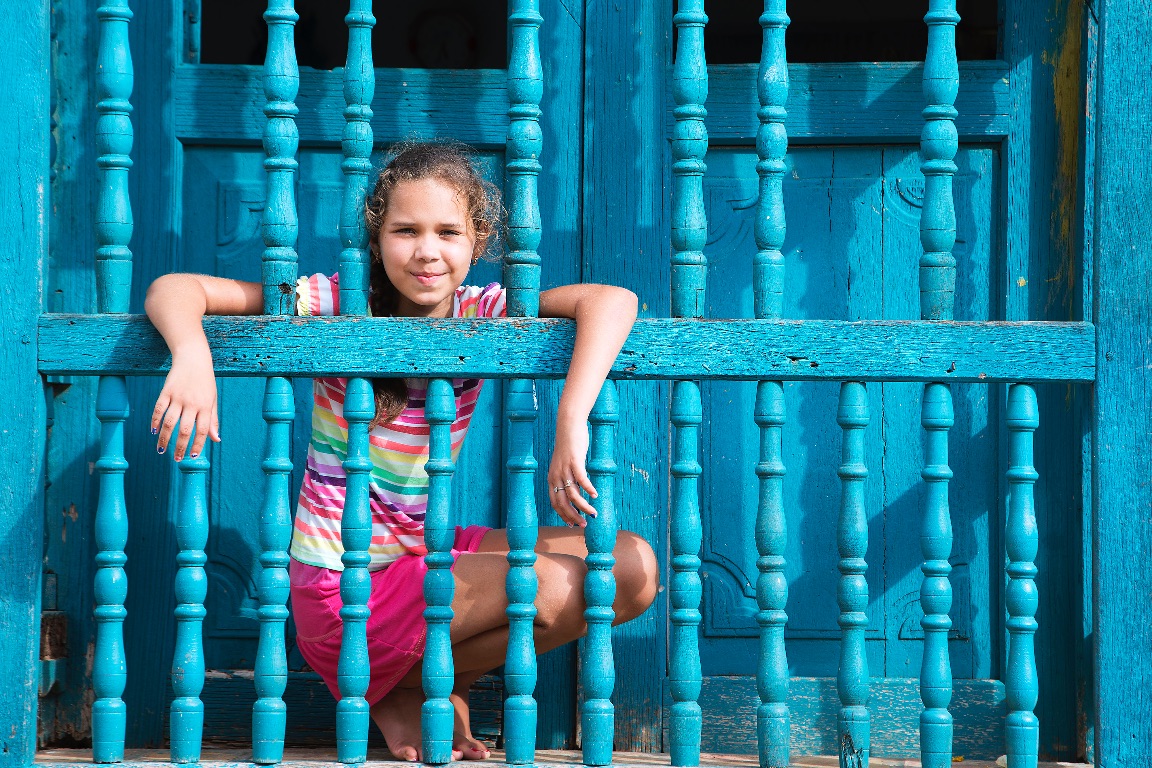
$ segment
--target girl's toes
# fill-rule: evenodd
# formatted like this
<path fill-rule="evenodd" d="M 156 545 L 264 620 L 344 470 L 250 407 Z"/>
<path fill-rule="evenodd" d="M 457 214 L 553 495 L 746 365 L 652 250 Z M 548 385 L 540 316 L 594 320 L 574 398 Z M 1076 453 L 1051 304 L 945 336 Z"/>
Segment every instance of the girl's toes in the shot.
<path fill-rule="evenodd" d="M 419 760 L 419 754 L 415 747 L 411 746 L 404 746 L 392 751 L 394 756 L 401 761 L 414 762 Z"/>
<path fill-rule="evenodd" d="M 490 757 L 490 750 L 478 742 L 472 742 L 462 745 L 461 757 L 465 760 L 482 760 Z"/>

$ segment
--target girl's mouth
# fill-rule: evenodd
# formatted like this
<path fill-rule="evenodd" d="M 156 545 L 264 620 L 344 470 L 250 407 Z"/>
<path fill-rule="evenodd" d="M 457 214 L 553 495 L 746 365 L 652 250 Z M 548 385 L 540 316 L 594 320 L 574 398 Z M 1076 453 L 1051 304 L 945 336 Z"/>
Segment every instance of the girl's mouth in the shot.
<path fill-rule="evenodd" d="M 433 285 L 443 274 L 441 273 L 431 274 L 414 273 L 414 277 L 423 285 Z"/>

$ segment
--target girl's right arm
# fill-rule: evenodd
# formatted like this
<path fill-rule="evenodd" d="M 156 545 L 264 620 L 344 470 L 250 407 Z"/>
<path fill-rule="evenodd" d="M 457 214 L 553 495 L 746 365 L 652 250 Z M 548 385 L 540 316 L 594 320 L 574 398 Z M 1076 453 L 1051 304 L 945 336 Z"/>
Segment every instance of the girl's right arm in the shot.
<path fill-rule="evenodd" d="M 206 315 L 254 315 L 263 312 L 262 284 L 192 274 L 169 274 L 159 278 L 150 285 L 145 302 L 146 313 L 167 344 L 172 356 L 172 365 L 152 415 L 151 426 L 153 434 L 158 434 L 157 451 L 164 454 L 178 421 L 180 425 L 173 455 L 177 462 L 183 458 L 195 426 L 195 439 L 191 446 L 190 456 L 199 456 L 207 437 L 219 442 L 216 386 L 210 349 L 200 321 Z"/>

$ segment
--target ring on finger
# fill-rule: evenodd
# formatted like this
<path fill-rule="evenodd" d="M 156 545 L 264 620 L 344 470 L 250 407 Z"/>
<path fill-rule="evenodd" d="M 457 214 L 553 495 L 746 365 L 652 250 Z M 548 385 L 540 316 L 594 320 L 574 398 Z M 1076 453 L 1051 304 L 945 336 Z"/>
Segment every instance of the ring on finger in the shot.
<path fill-rule="evenodd" d="M 563 491 L 574 483 L 570 480 L 564 482 L 561 486 L 554 487 L 553 490 L 554 493 L 558 493 Z"/>

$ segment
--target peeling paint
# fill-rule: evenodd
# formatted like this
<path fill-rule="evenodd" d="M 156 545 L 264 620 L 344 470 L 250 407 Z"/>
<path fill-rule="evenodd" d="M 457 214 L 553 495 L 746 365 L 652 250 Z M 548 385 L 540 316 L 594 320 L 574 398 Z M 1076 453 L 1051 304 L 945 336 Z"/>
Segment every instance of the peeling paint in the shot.
<path fill-rule="evenodd" d="M 1050 234 L 1056 262 L 1056 272 L 1048 279 L 1052 285 L 1047 302 L 1049 308 L 1058 303 L 1064 307 L 1066 320 L 1075 320 L 1075 294 L 1078 276 L 1073 239 L 1073 227 L 1078 213 L 1077 200 L 1078 165 L 1080 150 L 1080 116 L 1083 112 L 1084 91 L 1081 74 L 1081 34 L 1083 22 L 1083 0 L 1072 0 L 1063 16 L 1058 51 L 1045 52 L 1044 62 L 1053 67 L 1054 112 L 1056 123 L 1056 173 L 1053 183 L 1053 207 Z"/>

